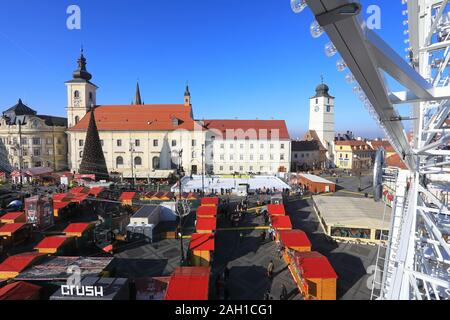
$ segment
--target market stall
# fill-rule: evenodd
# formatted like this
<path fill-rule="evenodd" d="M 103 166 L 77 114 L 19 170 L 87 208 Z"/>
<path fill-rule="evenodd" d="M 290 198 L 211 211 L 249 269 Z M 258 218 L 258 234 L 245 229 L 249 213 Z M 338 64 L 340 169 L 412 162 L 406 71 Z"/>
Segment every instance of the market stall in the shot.
<path fill-rule="evenodd" d="M 217 197 L 205 197 L 201 199 L 201 205 L 204 206 L 210 206 L 210 205 L 214 206 L 218 206 L 219 202 L 219 198 Z"/>
<path fill-rule="evenodd" d="M 15 223 L 26 223 L 26 217 L 25 212 L 10 212 L 8 213 L 7 213 L 0 218 L 0 223 L 8 224 Z"/>
<path fill-rule="evenodd" d="M 217 225 L 217 218 L 199 217 L 197 220 L 196 225 L 196 229 L 197 233 L 202 234 L 211 234 L 215 232 Z"/>
<path fill-rule="evenodd" d="M 270 216 L 285 216 L 286 214 L 286 212 L 283 204 L 268 204 L 267 206 L 267 210 Z"/>
<path fill-rule="evenodd" d="M 67 226 L 63 231 L 66 237 L 87 238 L 89 238 L 92 233 L 94 227 L 94 223 L 72 223 Z"/>
<path fill-rule="evenodd" d="M 203 234 L 195 233 L 197 234 L 192 234 L 190 243 L 189 248 L 192 253 L 192 264 L 195 266 L 210 266 L 212 259 L 212 254 L 215 248 L 214 234 Z"/>
<path fill-rule="evenodd" d="M 0 279 L 9 279 L 14 278 L 21 272 L 27 268 L 40 260 L 45 255 L 37 252 L 27 252 L 29 253 L 24 253 L 8 257 L 7 259 L 0 264 Z"/>
<path fill-rule="evenodd" d="M 136 192 L 123 192 L 120 197 L 119 199 L 122 203 L 124 205 L 132 206 L 134 201 L 138 200 L 138 197 Z"/>
<path fill-rule="evenodd" d="M 277 237 L 280 243 L 287 249 L 288 249 L 300 252 L 311 251 L 311 243 L 305 232 L 301 230 L 296 229 L 294 230 L 285 230 L 279 231 Z"/>
<path fill-rule="evenodd" d="M 19 281 L 20 282 L 15 282 L 8 284 L 0 289 L 0 300 L 14 300 L 18 301 L 35 300 L 39 300 L 41 287 L 30 283 Z"/>
<path fill-rule="evenodd" d="M 271 227 L 277 231 L 284 230 L 292 230 L 292 224 L 289 216 L 272 216 L 271 219 Z"/>
<path fill-rule="evenodd" d="M 170 278 L 168 286 L 166 291 L 165 300 L 189 300 L 191 301 L 208 300 L 209 294 L 209 287 L 210 267 L 178 267 Z"/>
<path fill-rule="evenodd" d="M 60 255 L 64 254 L 68 254 L 71 252 L 74 238 L 73 237 L 59 236 L 52 236 L 45 238 L 40 242 L 38 244 L 35 248 L 39 253 L 50 254 Z"/>
<path fill-rule="evenodd" d="M 204 217 L 215 218 L 217 214 L 217 207 L 212 205 L 203 205 L 199 207 L 198 207 L 196 212 L 197 216 L 197 218 L 202 217 Z"/>
<path fill-rule="evenodd" d="M 4 249 L 13 246 L 18 245 L 27 241 L 32 238 L 32 225 L 23 223 L 12 223 L 10 224 L 6 224 L 0 227 L 0 244 Z"/>
<path fill-rule="evenodd" d="M 289 269 L 302 295 L 308 300 L 336 300 L 336 289 L 337 275 L 333 268 L 326 257 L 317 252 L 295 252 L 292 256 L 292 262 L 289 266 Z"/>
<path fill-rule="evenodd" d="M 25 199 L 25 210 L 27 223 L 31 223 L 36 230 L 41 231 L 51 227 L 54 225 L 53 202 L 51 198 L 42 196 L 36 196 Z"/>

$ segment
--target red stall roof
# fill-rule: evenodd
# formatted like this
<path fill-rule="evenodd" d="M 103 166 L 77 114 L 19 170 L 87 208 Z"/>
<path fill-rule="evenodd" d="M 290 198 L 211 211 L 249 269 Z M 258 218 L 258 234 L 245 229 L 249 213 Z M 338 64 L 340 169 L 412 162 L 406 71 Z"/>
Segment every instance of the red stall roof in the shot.
<path fill-rule="evenodd" d="M 0 220 L 14 220 L 18 218 L 23 215 L 24 215 L 24 212 L 10 212 L 0 217 Z"/>
<path fill-rule="evenodd" d="M 201 205 L 211 205 L 213 204 L 217 206 L 219 202 L 219 198 L 217 197 L 206 197 L 201 199 Z"/>
<path fill-rule="evenodd" d="M 217 221 L 216 218 L 199 217 L 197 220 L 196 228 L 197 232 L 199 230 L 207 230 L 212 231 L 216 230 L 217 225 Z"/>
<path fill-rule="evenodd" d="M 130 200 L 134 199 L 134 198 L 136 194 L 136 192 L 123 192 L 120 197 L 121 202 L 122 201 L 126 200 Z"/>
<path fill-rule="evenodd" d="M 53 208 L 54 210 L 58 210 L 66 207 L 71 203 L 67 202 L 54 202 L 53 204 Z"/>
<path fill-rule="evenodd" d="M 273 228 L 276 229 L 283 229 L 288 228 L 292 229 L 292 224 L 289 216 L 272 216 L 271 219 Z"/>
<path fill-rule="evenodd" d="M 286 247 L 311 247 L 311 243 L 305 232 L 301 230 L 281 230 L 283 231 L 279 231 L 279 233 L 281 240 Z"/>
<path fill-rule="evenodd" d="M 90 195 L 97 196 L 106 189 L 103 187 L 92 187 L 89 192 L 88 194 Z"/>
<path fill-rule="evenodd" d="M 16 282 L 12 283 L 0 288 L 0 300 L 28 300 L 32 298 L 40 291 L 41 287 L 30 283 L 19 281 L 21 282 Z"/>
<path fill-rule="evenodd" d="M 22 271 L 29 266 L 34 262 L 40 257 L 45 256 L 45 254 L 43 254 L 36 252 L 27 252 L 29 253 L 25 253 L 16 255 L 9 257 L 4 261 L 0 264 L 0 272 L 20 272 Z"/>
<path fill-rule="evenodd" d="M 35 248 L 36 249 L 57 249 L 61 247 L 70 237 L 62 236 L 53 236 L 51 237 L 47 237 L 42 240 Z"/>
<path fill-rule="evenodd" d="M 326 257 L 317 252 L 295 252 L 294 258 L 296 265 L 298 269 L 303 270 L 303 277 L 313 279 L 315 278 L 328 279 L 337 279 L 338 277 L 330 263 Z"/>
<path fill-rule="evenodd" d="M 90 227 L 91 223 L 72 223 L 66 227 L 63 232 L 66 233 L 82 233 L 84 232 Z"/>
<path fill-rule="evenodd" d="M 192 234 L 190 244 L 190 248 L 191 250 L 206 251 L 214 251 L 215 246 L 214 235 L 212 234 Z"/>
<path fill-rule="evenodd" d="M 6 224 L 1 227 L 0 228 L 0 233 L 13 233 L 17 231 L 22 228 L 22 227 L 26 225 L 26 223 L 13 223 L 11 224 Z"/>
<path fill-rule="evenodd" d="M 170 278 L 165 297 L 165 300 L 208 300 L 210 267 L 178 267 Z"/>
<path fill-rule="evenodd" d="M 88 194 L 90 189 L 86 187 L 80 186 L 79 187 L 75 187 L 69 190 L 69 192 L 73 194 L 77 194 L 81 193 Z"/>
<path fill-rule="evenodd" d="M 216 216 L 217 212 L 217 207 L 215 206 L 199 206 L 197 210 L 197 216 L 209 216 L 213 215 Z"/>
<path fill-rule="evenodd" d="M 274 215 L 284 215 L 286 214 L 285 209 L 283 204 L 270 204 L 267 206 L 269 214 Z"/>
<path fill-rule="evenodd" d="M 68 202 L 72 199 L 74 195 L 70 193 L 60 193 L 58 194 L 54 194 L 53 197 L 53 201 L 56 202 Z"/>
<path fill-rule="evenodd" d="M 78 194 L 74 194 L 73 199 L 72 197 L 71 202 L 81 202 L 88 198 L 88 194 L 82 193 L 76 193 Z"/>

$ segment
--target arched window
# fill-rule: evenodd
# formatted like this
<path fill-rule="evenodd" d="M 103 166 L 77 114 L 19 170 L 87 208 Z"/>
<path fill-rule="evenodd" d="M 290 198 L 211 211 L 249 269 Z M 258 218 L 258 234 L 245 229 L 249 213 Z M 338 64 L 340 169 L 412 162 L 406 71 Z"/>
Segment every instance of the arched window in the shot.
<path fill-rule="evenodd" d="M 89 101 L 93 101 L 93 93 L 91 92 L 89 92 Z"/>
<path fill-rule="evenodd" d="M 83 156 L 83 151 L 80 151 L 79 153 L 79 157 L 82 158 Z"/>
<path fill-rule="evenodd" d="M 136 166 L 140 166 L 142 165 L 142 161 L 141 157 L 135 157 L 134 161 L 135 165 Z"/>
<path fill-rule="evenodd" d="M 116 158 L 116 167 L 122 166 L 124 163 L 123 157 L 120 156 Z"/>
<path fill-rule="evenodd" d="M 75 91 L 74 92 L 74 98 L 79 98 L 80 96 L 80 94 L 78 90 L 77 90 Z"/>
<path fill-rule="evenodd" d="M 79 120 L 79 116 L 76 116 L 75 119 L 75 124 L 77 124 L 78 123 L 80 119 Z"/>
<path fill-rule="evenodd" d="M 153 169 L 159 169 L 160 165 L 160 161 L 159 157 L 154 157 L 152 160 Z"/>

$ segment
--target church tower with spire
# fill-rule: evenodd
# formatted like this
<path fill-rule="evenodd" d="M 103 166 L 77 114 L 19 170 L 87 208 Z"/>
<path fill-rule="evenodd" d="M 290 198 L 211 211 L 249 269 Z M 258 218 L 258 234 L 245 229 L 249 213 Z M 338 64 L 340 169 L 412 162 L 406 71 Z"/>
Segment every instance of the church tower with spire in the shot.
<path fill-rule="evenodd" d="M 139 82 L 137 82 L 136 87 L 135 100 L 134 98 L 133 104 L 136 105 L 143 105 L 142 98 L 141 100 L 141 95 L 140 91 Z"/>
<path fill-rule="evenodd" d="M 187 83 L 186 88 L 184 96 L 184 104 L 186 107 L 190 107 L 191 105 L 191 96 L 189 88 L 189 86 Z"/>
<path fill-rule="evenodd" d="M 96 103 L 96 91 L 98 87 L 90 81 L 92 79 L 92 75 L 87 71 L 86 67 L 87 63 L 84 54 L 83 47 L 78 60 L 78 67 L 73 74 L 73 79 L 66 82 L 68 103 L 67 105 L 68 127 L 70 128 L 76 125 Z"/>

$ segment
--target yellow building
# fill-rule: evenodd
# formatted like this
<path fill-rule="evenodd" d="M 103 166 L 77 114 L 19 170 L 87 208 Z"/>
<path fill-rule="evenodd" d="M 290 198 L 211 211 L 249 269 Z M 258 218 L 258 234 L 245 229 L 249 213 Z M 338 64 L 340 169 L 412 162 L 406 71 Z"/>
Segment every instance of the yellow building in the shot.
<path fill-rule="evenodd" d="M 348 141 L 335 141 L 335 164 L 338 168 L 351 170 L 354 169 L 367 169 L 371 167 L 373 162 L 374 151 L 373 148 L 364 141 L 352 140 Z"/>

